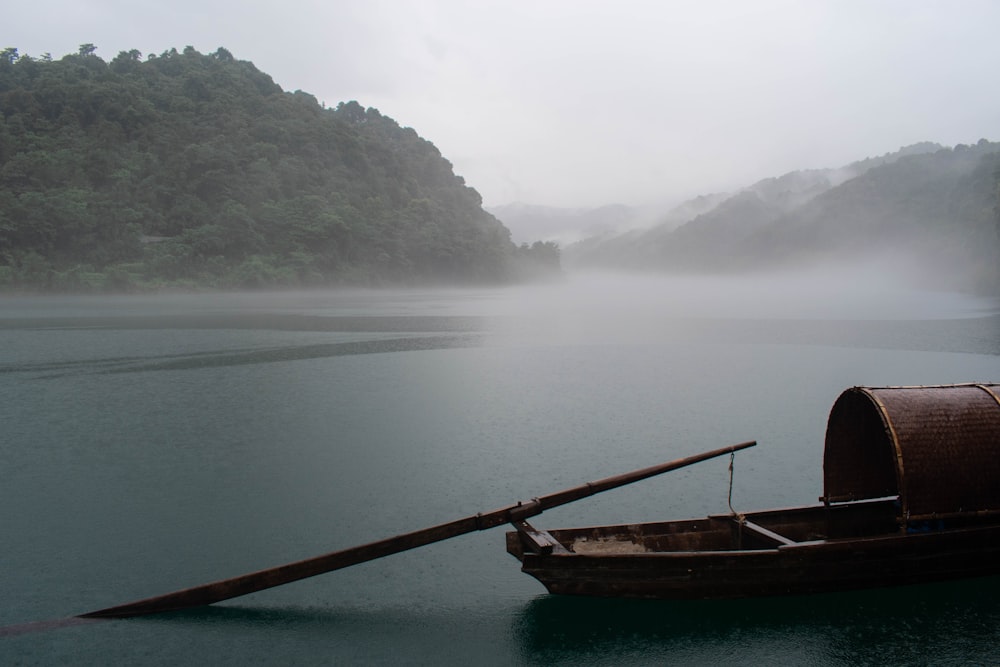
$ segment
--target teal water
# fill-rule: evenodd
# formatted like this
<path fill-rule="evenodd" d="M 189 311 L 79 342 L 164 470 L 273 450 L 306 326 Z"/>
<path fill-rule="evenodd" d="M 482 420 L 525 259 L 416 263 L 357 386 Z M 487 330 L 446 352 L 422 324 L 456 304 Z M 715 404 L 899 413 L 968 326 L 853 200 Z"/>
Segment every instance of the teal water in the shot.
<path fill-rule="evenodd" d="M 834 287 L 814 278 L 752 282 L 588 279 L 540 288 L 0 299 L 0 627 L 0 664 L 718 664 L 728 662 L 811 664 L 986 664 L 1000 662 L 1000 582 L 992 580 L 776 600 L 692 603 L 574 599 L 548 596 L 503 549 L 503 529 L 482 532 L 202 609 L 152 617 L 45 629 L 26 626 L 296 560 L 487 510 L 606 476 L 749 439 L 761 444 L 737 456 L 733 504 L 745 510 L 813 502 L 822 491 L 822 441 L 827 412 L 846 386 L 995 381 L 1000 377 L 1000 318 L 994 302 L 868 282 Z M 719 459 L 547 512 L 533 521 L 541 527 L 693 517 L 727 510 L 728 460 Z"/>

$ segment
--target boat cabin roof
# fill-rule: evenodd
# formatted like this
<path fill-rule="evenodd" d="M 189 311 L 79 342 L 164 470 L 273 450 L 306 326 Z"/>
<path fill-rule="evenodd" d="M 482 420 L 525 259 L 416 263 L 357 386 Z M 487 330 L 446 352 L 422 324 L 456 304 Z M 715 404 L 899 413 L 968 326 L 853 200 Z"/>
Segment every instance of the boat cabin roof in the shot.
<path fill-rule="evenodd" d="M 903 517 L 910 520 L 1000 511 L 1000 384 L 964 384 L 952 385 L 900 387 L 854 387 L 843 392 L 832 407 L 827 427 L 824 457 L 824 494 L 827 502 L 840 502 L 898 495 Z"/>

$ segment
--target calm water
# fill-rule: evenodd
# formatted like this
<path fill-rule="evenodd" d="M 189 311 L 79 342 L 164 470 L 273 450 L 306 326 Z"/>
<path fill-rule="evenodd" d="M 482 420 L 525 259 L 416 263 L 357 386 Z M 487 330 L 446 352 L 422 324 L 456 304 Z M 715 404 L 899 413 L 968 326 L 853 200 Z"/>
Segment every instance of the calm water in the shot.
<path fill-rule="evenodd" d="M 833 283 L 817 275 L 732 281 L 590 278 L 534 289 L 315 292 L 311 293 L 0 299 L 0 626 L 23 626 L 0 637 L 0 664 L 721 664 L 984 664 L 1000 662 L 1000 580 L 763 601 L 687 603 L 577 599 L 550 597 L 503 549 L 503 529 L 482 532 L 196 611 L 27 632 L 22 624 L 47 621 L 319 554 L 510 504 L 616 473 L 750 439 L 761 444 L 737 456 L 734 504 L 741 510 L 813 502 L 821 493 L 822 438 L 827 414 L 837 395 L 848 386 L 1000 380 L 1000 318 L 995 303 L 951 294 L 917 292 L 870 275 Z M 554 510 L 533 520 L 540 527 L 680 518 L 727 510 L 728 460 L 718 459 Z"/>

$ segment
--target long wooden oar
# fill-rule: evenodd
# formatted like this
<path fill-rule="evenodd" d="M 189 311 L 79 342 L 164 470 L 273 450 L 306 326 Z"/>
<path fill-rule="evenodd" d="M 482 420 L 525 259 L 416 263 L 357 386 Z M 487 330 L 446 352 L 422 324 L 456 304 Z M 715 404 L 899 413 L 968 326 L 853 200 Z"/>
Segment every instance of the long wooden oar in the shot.
<path fill-rule="evenodd" d="M 110 618 L 135 616 L 202 606 L 256 592 L 465 534 L 523 520 L 555 507 L 673 470 L 756 445 L 756 441 L 750 441 L 607 478 L 488 512 L 470 516 L 447 523 L 300 561 L 240 576 L 83 614 L 79 618 Z"/>

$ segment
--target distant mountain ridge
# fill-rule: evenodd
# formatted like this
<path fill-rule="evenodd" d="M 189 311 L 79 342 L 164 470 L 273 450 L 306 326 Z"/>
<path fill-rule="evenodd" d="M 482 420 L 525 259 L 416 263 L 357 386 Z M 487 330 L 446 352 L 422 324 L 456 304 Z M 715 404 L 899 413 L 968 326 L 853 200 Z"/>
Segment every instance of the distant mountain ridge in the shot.
<path fill-rule="evenodd" d="M 517 202 L 485 208 L 504 224 L 511 232 L 511 238 L 516 243 L 527 243 L 540 240 L 555 242 L 565 246 L 587 237 L 623 231 L 637 224 L 643 214 L 640 209 L 620 204 L 611 204 L 595 208 L 561 208 Z"/>
<path fill-rule="evenodd" d="M 631 206 L 620 204 L 612 204 L 589 208 L 568 208 L 531 204 L 518 202 L 485 208 L 503 223 L 511 232 L 513 242 L 524 243 L 539 240 L 557 243 L 564 247 L 580 242 L 601 238 L 608 239 L 640 229 L 647 229 L 655 226 L 676 227 L 713 208 L 730 194 L 716 193 L 696 197 L 673 206 L 661 205 Z"/>
<path fill-rule="evenodd" d="M 1000 145 L 982 140 L 975 145 L 950 148 L 927 142 L 905 147 L 896 152 L 833 169 L 798 171 L 758 182 L 727 197 L 678 226 L 666 222 L 649 229 L 585 240 L 564 249 L 565 264 L 572 267 L 670 271 L 712 271 L 752 270 L 807 262 L 853 260 L 863 256 L 889 255 L 904 256 L 934 269 L 937 276 L 959 287 L 997 291 L 997 265 L 1000 261 L 997 210 Z"/>
<path fill-rule="evenodd" d="M 556 242 L 568 250 L 572 261 L 587 263 L 593 251 L 595 263 L 607 262 L 619 252 L 629 253 L 630 240 L 641 239 L 645 244 L 644 230 L 654 230 L 653 237 L 660 237 L 704 214 L 711 212 L 729 199 L 750 191 L 777 213 L 803 203 L 812 197 L 869 169 L 907 156 L 940 150 L 942 145 L 924 141 L 878 157 L 872 157 L 838 168 L 794 171 L 779 177 L 764 179 L 735 193 L 723 192 L 700 195 L 669 208 L 652 206 L 640 207 L 613 204 L 590 208 L 563 208 L 518 202 L 485 208 L 511 230 L 513 241 L 520 243 L 542 240 Z M 737 202 L 726 205 L 734 212 L 739 208 Z M 745 204 L 753 207 L 756 202 L 744 197 Z"/>

